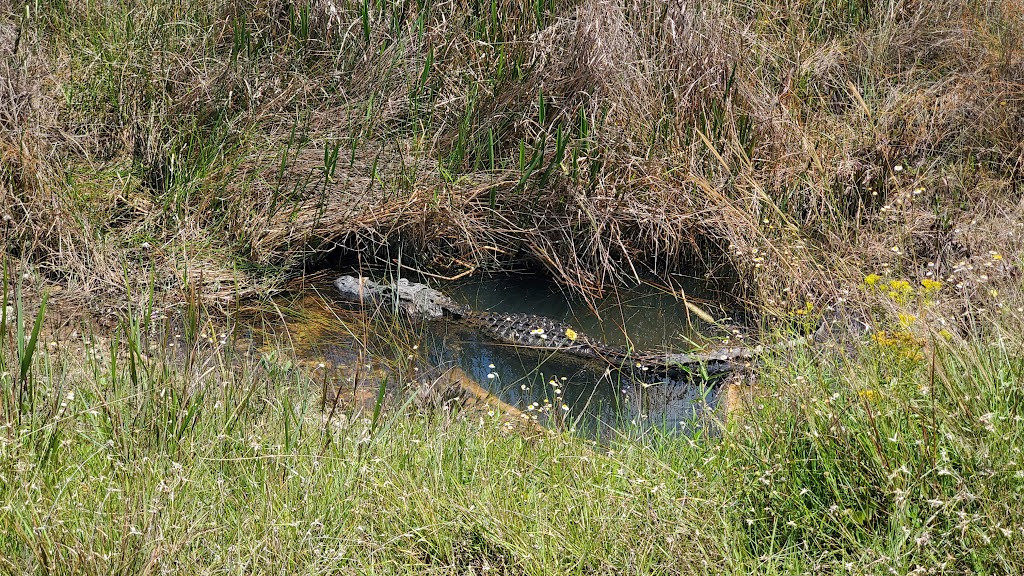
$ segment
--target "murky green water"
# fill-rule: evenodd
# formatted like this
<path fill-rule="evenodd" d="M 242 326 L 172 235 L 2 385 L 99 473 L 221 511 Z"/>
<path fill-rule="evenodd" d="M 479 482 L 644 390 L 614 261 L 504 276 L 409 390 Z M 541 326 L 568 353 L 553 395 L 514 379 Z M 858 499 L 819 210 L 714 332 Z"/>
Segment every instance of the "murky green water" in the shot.
<path fill-rule="evenodd" d="M 712 413 L 718 401 L 718 387 L 702 382 L 637 382 L 598 363 L 540 350 L 527 350 L 493 342 L 471 328 L 457 322 L 442 321 L 425 324 L 421 349 L 429 364 L 440 367 L 457 366 L 504 401 L 547 425 L 552 423 L 593 436 L 605 436 L 625 426 L 653 426 L 691 430 Z M 548 281 L 530 276 L 502 277 L 431 285 L 476 310 L 529 313 L 563 320 L 579 332 L 612 344 L 647 351 L 687 351 L 720 329 L 706 325 L 682 303 L 681 294 L 719 320 L 727 314 L 714 304 L 717 295 L 699 281 L 676 282 L 675 292 L 650 284 L 616 290 L 590 306 L 581 299 L 569 296 Z M 351 356 L 342 345 L 322 347 L 320 353 L 337 360 Z"/>
<path fill-rule="evenodd" d="M 625 425 L 692 429 L 717 405 L 718 388 L 705 383 L 679 382 L 637 382 L 600 365 L 544 351 L 522 349 L 496 344 L 468 330 L 442 325 L 433 331 L 431 358 L 434 363 L 454 363 L 506 402 L 545 422 L 553 418 L 561 425 L 593 435 L 604 435 Z M 473 281 L 443 288 L 449 295 L 477 310 L 531 313 L 565 321 L 579 331 L 608 343 L 645 351 L 664 350 L 683 351 L 692 349 L 694 341 L 701 341 L 712 329 L 698 319 L 681 301 L 681 293 L 720 319 L 723 311 L 712 308 L 713 296 L 706 287 L 694 281 L 678 284 L 675 292 L 649 285 L 620 289 L 589 306 L 581 299 L 570 297 L 549 283 L 533 277 L 512 278 L 506 277 Z"/>
<path fill-rule="evenodd" d="M 609 344 L 625 346 L 631 344 L 635 349 L 650 350 L 689 347 L 691 338 L 700 339 L 702 331 L 707 329 L 694 314 L 688 311 L 681 300 L 683 295 L 703 308 L 714 302 L 714 295 L 696 281 L 690 281 L 672 291 L 668 288 L 647 284 L 629 288 L 620 288 L 594 303 L 593 309 L 582 299 L 570 296 L 545 279 L 533 276 L 485 279 L 445 286 L 442 290 L 460 302 L 468 304 L 474 309 L 501 312 L 525 312 L 562 320 L 574 326 L 578 330 Z"/>

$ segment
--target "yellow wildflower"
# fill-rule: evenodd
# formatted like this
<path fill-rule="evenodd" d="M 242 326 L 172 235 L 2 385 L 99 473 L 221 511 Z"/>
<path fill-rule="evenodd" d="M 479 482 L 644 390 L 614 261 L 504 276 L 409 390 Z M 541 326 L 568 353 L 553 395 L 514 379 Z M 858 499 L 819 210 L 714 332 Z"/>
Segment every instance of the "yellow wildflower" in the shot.
<path fill-rule="evenodd" d="M 909 347 L 913 348 L 922 346 L 925 343 L 906 331 L 898 331 L 890 332 L 883 330 L 872 333 L 872 340 L 880 346 L 894 348 Z"/>
<path fill-rule="evenodd" d="M 892 280 L 889 284 L 889 289 L 888 296 L 894 301 L 901 304 L 906 304 L 913 294 L 913 288 L 908 281 L 902 280 Z"/>
<path fill-rule="evenodd" d="M 878 399 L 880 395 L 877 390 L 871 389 L 866 389 L 858 391 L 858 396 L 866 400 L 870 401 L 874 401 Z"/>
<path fill-rule="evenodd" d="M 898 318 L 901 325 L 905 327 L 908 327 L 913 324 L 917 317 L 908 313 L 899 313 Z"/>
<path fill-rule="evenodd" d="M 924 359 L 920 349 L 926 343 L 919 339 L 909 332 L 903 330 L 893 332 L 879 331 L 872 334 L 872 338 L 881 350 L 913 361 L 919 361 Z"/>
<path fill-rule="evenodd" d="M 872 273 L 864 277 L 864 283 L 868 286 L 873 287 L 877 285 L 882 279 L 880 275 Z"/>
<path fill-rule="evenodd" d="M 908 281 L 902 280 L 892 280 L 889 284 L 890 289 L 897 292 L 902 293 L 912 293 L 912 289 L 913 290 Z"/>
<path fill-rule="evenodd" d="M 571 341 L 576 341 L 577 337 L 578 339 L 578 334 L 571 328 L 566 328 L 565 333 L 566 337 Z"/>
<path fill-rule="evenodd" d="M 921 282 L 923 289 L 924 287 L 925 294 L 932 294 L 938 292 L 942 286 L 942 282 L 934 280 L 928 278 L 924 278 Z"/>

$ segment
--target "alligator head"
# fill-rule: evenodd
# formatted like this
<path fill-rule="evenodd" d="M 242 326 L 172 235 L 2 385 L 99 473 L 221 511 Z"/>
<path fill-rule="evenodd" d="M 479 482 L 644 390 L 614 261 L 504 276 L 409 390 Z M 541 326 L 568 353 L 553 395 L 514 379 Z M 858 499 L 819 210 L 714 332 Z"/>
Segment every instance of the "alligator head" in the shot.
<path fill-rule="evenodd" d="M 380 284 L 366 277 L 342 276 L 333 281 L 339 296 L 351 302 L 388 304 L 394 303 L 402 307 L 405 312 L 414 317 L 436 318 L 447 317 L 460 318 L 466 314 L 467 310 L 446 295 L 423 284 L 410 282 L 404 278 L 393 284 Z"/>

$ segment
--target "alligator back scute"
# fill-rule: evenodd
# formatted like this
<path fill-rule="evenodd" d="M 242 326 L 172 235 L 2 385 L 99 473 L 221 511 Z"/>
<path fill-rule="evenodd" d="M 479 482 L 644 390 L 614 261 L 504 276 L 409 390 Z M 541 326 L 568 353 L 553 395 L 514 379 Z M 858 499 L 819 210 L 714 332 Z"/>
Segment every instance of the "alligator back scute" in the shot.
<path fill-rule="evenodd" d="M 468 318 L 476 323 L 484 333 L 496 340 L 522 346 L 558 349 L 567 349 L 580 348 L 589 343 L 589 339 L 576 333 L 569 324 L 546 317 L 519 313 L 503 313 L 483 312 L 481 313 L 472 313 Z"/>

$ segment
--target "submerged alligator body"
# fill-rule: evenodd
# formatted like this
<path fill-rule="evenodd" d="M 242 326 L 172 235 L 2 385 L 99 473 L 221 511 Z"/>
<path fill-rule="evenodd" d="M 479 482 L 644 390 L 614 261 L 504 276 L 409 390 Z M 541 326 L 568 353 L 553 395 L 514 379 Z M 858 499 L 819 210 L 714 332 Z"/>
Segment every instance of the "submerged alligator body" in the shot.
<path fill-rule="evenodd" d="M 704 375 L 715 376 L 747 363 L 759 352 L 759 348 L 724 348 L 709 353 L 689 354 L 683 353 L 671 354 L 627 350 L 620 347 L 608 345 L 575 330 L 569 324 L 547 317 L 517 313 L 498 313 L 472 310 L 457 303 L 446 295 L 423 284 L 413 283 L 403 278 L 392 284 L 381 284 L 364 277 L 342 276 L 335 280 L 335 289 L 344 300 L 366 304 L 399 305 L 410 317 L 433 319 L 450 318 L 470 325 L 497 342 L 520 347 L 557 352 L 598 361 L 646 380 L 687 380 Z"/>

